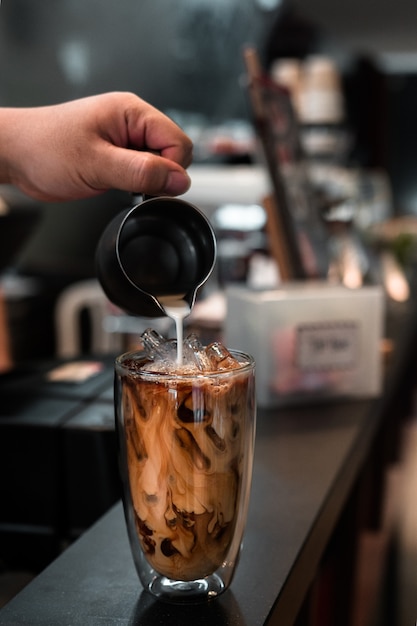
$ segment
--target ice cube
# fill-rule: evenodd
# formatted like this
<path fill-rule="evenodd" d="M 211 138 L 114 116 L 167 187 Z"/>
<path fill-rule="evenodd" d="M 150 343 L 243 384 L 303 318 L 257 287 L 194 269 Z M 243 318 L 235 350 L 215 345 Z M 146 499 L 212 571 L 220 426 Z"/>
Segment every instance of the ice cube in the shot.
<path fill-rule="evenodd" d="M 221 342 L 214 342 L 209 344 L 205 350 L 207 358 L 208 358 L 211 364 L 211 369 L 217 370 L 234 369 L 239 366 L 238 362 Z"/>
<path fill-rule="evenodd" d="M 185 362 L 195 364 L 200 371 L 209 371 L 213 369 L 211 362 L 206 353 L 204 347 L 196 335 L 193 333 L 186 337 L 183 343 L 183 353 Z"/>
<path fill-rule="evenodd" d="M 141 338 L 144 349 L 148 357 L 154 360 L 161 359 L 168 360 L 172 360 L 176 358 L 176 342 L 172 340 L 167 340 L 155 330 L 151 328 L 147 328 L 141 335 Z"/>

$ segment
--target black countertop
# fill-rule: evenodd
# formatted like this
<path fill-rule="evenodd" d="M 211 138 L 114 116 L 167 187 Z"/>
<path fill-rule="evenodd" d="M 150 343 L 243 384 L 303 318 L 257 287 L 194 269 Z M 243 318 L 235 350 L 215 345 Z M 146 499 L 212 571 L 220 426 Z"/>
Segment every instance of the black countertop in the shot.
<path fill-rule="evenodd" d="M 155 600 L 143 590 L 135 571 L 130 553 L 121 503 L 117 504 L 89 530 L 0 611 L 0 625 L 61 626 L 112 626 L 116 625 L 165 626 L 223 626 L 293 625 L 295 621 L 345 506 L 382 430 L 391 422 L 396 422 L 399 405 L 407 379 L 415 343 L 415 322 L 396 325 L 401 331 L 391 362 L 383 395 L 375 399 L 336 401 L 319 405 L 258 411 L 258 416 L 252 493 L 242 554 L 231 588 L 218 598 L 205 605 L 179 606 L 164 604 Z"/>
<path fill-rule="evenodd" d="M 158 625 L 185 624 L 244 626 L 264 625 L 272 616 L 271 624 L 291 624 L 295 618 L 346 498 L 365 456 L 378 421 L 378 401 L 369 400 L 259 413 L 251 501 L 242 555 L 231 589 L 207 606 L 178 607 L 156 602 L 142 590 L 131 559 L 121 504 L 117 505 L 40 575 L 0 612 L 0 624 L 16 624 L 74 626 L 122 624 Z"/>

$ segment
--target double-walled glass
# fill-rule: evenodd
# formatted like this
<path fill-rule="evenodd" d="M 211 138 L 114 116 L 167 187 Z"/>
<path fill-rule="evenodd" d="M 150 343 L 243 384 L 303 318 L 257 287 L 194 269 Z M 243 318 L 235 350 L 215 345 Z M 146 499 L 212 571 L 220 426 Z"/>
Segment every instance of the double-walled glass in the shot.
<path fill-rule="evenodd" d="M 239 365 L 233 369 L 200 374 L 162 373 L 148 370 L 145 356 L 139 352 L 125 354 L 116 359 L 115 400 L 124 506 L 131 549 L 138 575 L 144 587 L 158 598 L 172 602 L 203 601 L 221 594 L 230 585 L 238 560 L 246 520 L 251 484 L 256 419 L 254 361 L 249 355 L 232 352 Z"/>

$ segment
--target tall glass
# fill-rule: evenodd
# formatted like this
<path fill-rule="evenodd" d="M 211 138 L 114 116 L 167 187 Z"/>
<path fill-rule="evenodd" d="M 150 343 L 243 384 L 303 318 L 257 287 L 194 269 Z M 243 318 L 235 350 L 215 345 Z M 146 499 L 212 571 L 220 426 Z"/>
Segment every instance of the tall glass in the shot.
<path fill-rule="evenodd" d="M 145 589 L 160 599 L 173 602 L 203 601 L 216 596 L 229 587 L 238 561 L 247 514 L 252 473 L 256 415 L 254 373 L 255 366 L 253 358 L 240 352 L 231 352 L 237 362 L 234 369 L 205 373 L 161 373 L 149 370 L 142 352 L 124 354 L 116 360 L 115 393 L 116 418 L 125 515 L 132 554 L 139 577 Z"/>

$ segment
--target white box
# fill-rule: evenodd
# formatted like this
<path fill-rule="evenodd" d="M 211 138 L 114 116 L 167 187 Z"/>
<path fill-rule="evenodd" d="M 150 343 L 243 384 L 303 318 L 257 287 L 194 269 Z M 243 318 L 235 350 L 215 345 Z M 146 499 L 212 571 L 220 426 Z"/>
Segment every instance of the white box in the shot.
<path fill-rule="evenodd" d="M 227 347 L 251 353 L 256 361 L 257 400 L 260 406 L 275 406 L 336 397 L 373 397 L 381 393 L 382 379 L 381 341 L 384 331 L 385 299 L 383 289 L 377 286 L 365 287 L 354 290 L 324 282 L 302 282 L 285 284 L 279 289 L 268 291 L 256 291 L 243 287 L 232 286 L 226 289 L 227 312 L 224 333 L 224 342 Z"/>

